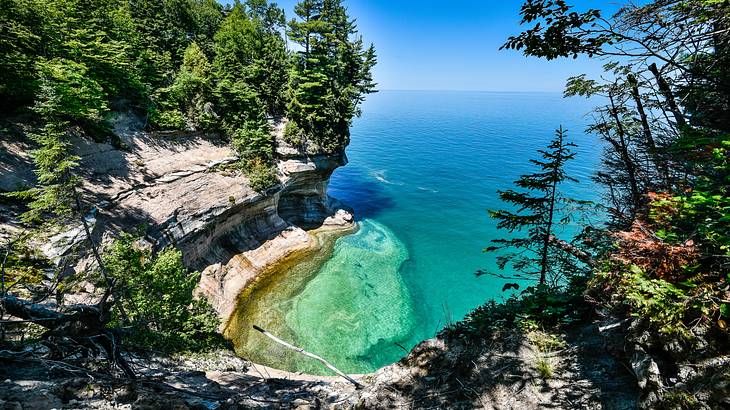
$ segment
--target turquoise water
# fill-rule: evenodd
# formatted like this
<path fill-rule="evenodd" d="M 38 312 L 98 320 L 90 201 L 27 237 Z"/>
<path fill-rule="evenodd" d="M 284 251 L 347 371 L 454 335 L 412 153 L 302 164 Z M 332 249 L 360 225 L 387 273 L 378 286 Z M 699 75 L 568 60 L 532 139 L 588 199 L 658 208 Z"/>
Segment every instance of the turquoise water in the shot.
<path fill-rule="evenodd" d="M 602 148 L 595 138 L 584 134 L 591 103 L 581 99 L 563 99 L 559 93 L 389 92 L 374 94 L 363 106 L 363 116 L 354 121 L 348 155 L 350 163 L 333 174 L 329 193 L 354 208 L 361 227 L 359 233 L 338 239 L 330 259 L 308 277 L 307 282 L 285 301 L 277 301 L 284 333 L 306 350 L 317 353 L 348 372 L 368 372 L 398 360 L 416 343 L 434 336 L 444 325 L 458 320 L 485 301 L 509 296 L 501 292 L 503 281 L 492 277 L 475 277 L 474 272 L 482 268 L 494 269 L 494 257 L 481 252 L 491 239 L 500 236 L 485 210 L 502 208 L 495 190 L 507 188 L 521 174 L 534 171 L 527 161 L 552 138 L 554 129 L 563 124 L 579 147 L 577 159 L 568 167 L 571 173 L 582 182 L 566 187 L 567 194 L 578 199 L 597 200 L 590 178 Z M 320 371 L 317 364 L 306 364 L 288 355 L 263 363 L 289 370 Z M 266 292 L 277 292 L 277 285 Z"/>

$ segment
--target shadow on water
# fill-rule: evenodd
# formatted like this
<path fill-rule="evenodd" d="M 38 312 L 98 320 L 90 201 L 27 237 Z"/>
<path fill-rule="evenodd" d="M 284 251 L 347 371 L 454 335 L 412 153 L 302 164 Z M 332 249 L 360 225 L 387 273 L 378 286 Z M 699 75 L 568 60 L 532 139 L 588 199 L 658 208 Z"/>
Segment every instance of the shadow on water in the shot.
<path fill-rule="evenodd" d="M 395 201 L 388 193 L 384 184 L 367 174 L 363 169 L 352 167 L 346 167 L 337 170 L 331 179 L 328 192 L 332 196 L 343 202 L 345 204 L 354 208 L 355 212 L 355 216 L 358 221 L 365 219 L 377 217 L 387 210 L 395 207 Z"/>

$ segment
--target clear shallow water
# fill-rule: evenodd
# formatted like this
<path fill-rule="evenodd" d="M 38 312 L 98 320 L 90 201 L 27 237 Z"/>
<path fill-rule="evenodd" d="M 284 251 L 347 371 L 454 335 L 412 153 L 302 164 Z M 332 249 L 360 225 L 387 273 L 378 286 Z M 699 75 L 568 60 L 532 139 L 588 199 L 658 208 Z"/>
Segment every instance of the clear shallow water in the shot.
<path fill-rule="evenodd" d="M 501 292 L 503 281 L 490 277 L 475 277 L 474 272 L 482 267 L 494 270 L 494 256 L 481 253 L 491 239 L 501 236 L 485 210 L 502 208 L 495 190 L 506 189 L 521 174 L 535 171 L 527 161 L 552 138 L 554 129 L 563 124 L 579 147 L 578 156 L 569 166 L 569 171 L 582 182 L 564 188 L 567 194 L 578 199 L 597 200 L 590 178 L 602 148 L 595 138 L 584 134 L 591 103 L 581 99 L 564 99 L 558 93 L 399 92 L 393 91 L 372 95 L 363 107 L 363 116 L 353 123 L 351 144 L 348 149 L 349 165 L 334 172 L 329 193 L 354 208 L 361 227 L 358 233 L 338 239 L 328 260 L 300 265 L 301 275 L 289 275 L 259 291 L 252 309 L 264 313 L 272 332 L 277 332 L 309 351 L 323 356 L 346 372 L 369 372 L 400 359 L 414 344 L 434 336 L 444 325 L 458 320 L 485 301 L 509 296 Z M 290 370 L 325 373 L 318 364 L 281 351 L 259 335 L 252 335 L 240 353 L 266 365 Z"/>

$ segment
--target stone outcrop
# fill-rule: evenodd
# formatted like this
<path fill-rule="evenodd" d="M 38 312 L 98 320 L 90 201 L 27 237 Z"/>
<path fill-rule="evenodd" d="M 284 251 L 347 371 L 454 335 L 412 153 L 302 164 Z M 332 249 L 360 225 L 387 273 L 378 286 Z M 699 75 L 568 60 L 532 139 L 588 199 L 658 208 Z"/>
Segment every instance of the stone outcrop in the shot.
<path fill-rule="evenodd" d="M 246 177 L 235 165 L 237 158 L 229 144 L 217 137 L 194 133 L 148 133 L 141 131 L 142 121 L 127 115 L 118 117 L 113 126 L 120 143 L 114 145 L 94 142 L 86 138 L 75 137 L 74 144 L 81 160 L 85 183 L 83 187 L 84 202 L 98 208 L 95 234 L 100 242 L 107 238 L 110 232 L 133 232 L 144 226 L 145 238 L 156 250 L 173 245 L 182 251 L 186 265 L 203 272 L 200 289 L 207 296 L 224 319 L 229 315 L 240 291 L 266 267 L 294 252 L 313 246 L 313 237 L 304 230 L 316 228 L 345 228 L 354 226 L 351 212 L 327 195 L 327 183 L 333 171 L 347 162 L 344 152 L 313 155 L 304 147 L 297 148 L 287 145 L 282 138 L 284 121 L 273 122 L 277 143 L 277 168 L 280 184 L 262 193 L 253 191 Z M 10 191 L 33 183 L 32 162 L 23 154 L 32 148 L 24 141 L 4 141 L 2 155 L 9 160 L 3 162 L 0 190 Z M 64 250 L 48 247 L 48 254 L 60 259 Z"/>

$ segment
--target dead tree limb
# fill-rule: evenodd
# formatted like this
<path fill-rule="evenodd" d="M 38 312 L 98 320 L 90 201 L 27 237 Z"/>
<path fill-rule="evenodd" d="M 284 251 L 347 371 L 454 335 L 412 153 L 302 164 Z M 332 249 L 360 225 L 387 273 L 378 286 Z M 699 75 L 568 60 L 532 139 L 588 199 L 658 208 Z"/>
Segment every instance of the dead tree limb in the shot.
<path fill-rule="evenodd" d="M 590 267 L 596 267 L 596 262 L 592 255 L 584 251 L 572 244 L 558 238 L 554 236 L 550 236 L 549 240 L 552 245 L 557 248 L 573 256 L 580 261 L 584 263 Z"/>
<path fill-rule="evenodd" d="M 364 386 L 357 381 L 341 371 L 336 368 L 331 364 L 327 361 L 319 356 L 308 352 L 303 349 L 290 344 L 282 340 L 271 334 L 265 330 L 253 324 L 253 328 L 277 343 L 280 344 L 289 349 L 316 360 L 320 362 L 340 376 L 344 378 L 354 385 L 357 389 L 361 389 Z"/>
<path fill-rule="evenodd" d="M 663 76 L 655 63 L 653 63 L 648 66 L 649 71 L 654 75 L 660 92 L 665 99 L 667 104 L 675 119 L 678 128 L 684 128 L 687 124 L 685 119 L 675 99 L 669 84 Z"/>
<path fill-rule="evenodd" d="M 42 335 L 43 339 L 57 338 L 59 339 L 66 338 L 87 349 L 97 351 L 100 346 L 105 352 L 108 360 L 119 367 L 127 377 L 134 378 L 135 374 L 120 352 L 120 339 L 116 331 L 106 327 L 111 318 L 110 311 L 111 303 L 107 303 L 110 294 L 108 290 L 98 305 L 76 305 L 67 307 L 62 311 L 58 311 L 39 304 L 35 304 L 12 295 L 6 295 L 0 296 L 0 306 L 8 315 L 32 322 L 49 330 Z"/>

